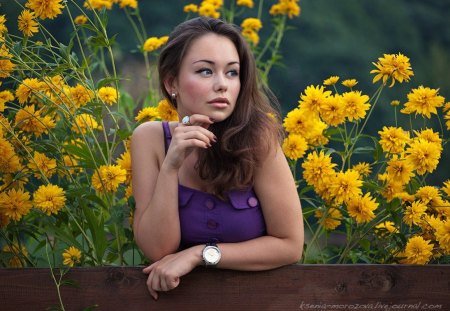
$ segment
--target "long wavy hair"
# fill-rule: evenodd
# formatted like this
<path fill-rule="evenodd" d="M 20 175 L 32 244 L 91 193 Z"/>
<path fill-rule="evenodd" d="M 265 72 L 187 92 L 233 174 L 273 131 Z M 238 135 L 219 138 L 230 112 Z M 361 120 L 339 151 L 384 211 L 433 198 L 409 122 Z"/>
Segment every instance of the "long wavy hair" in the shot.
<path fill-rule="evenodd" d="M 236 26 L 217 19 L 205 17 L 199 17 L 184 22 L 177 26 L 169 36 L 169 40 L 161 52 L 158 64 L 160 87 L 165 97 L 176 108 L 177 102 L 171 98 L 163 84 L 168 79 L 177 77 L 183 60 L 190 46 L 194 40 L 208 33 L 214 33 L 228 38 L 233 42 L 238 52 L 240 63 L 240 78 L 241 88 L 234 111 L 226 120 L 211 125 L 209 129 L 218 137 L 218 141 L 211 148 L 199 151 L 199 157 L 196 167 L 201 178 L 208 181 L 209 191 L 223 197 L 229 190 L 240 190 L 253 185 L 255 172 L 257 168 L 276 144 L 280 144 L 283 134 L 279 114 L 278 103 L 270 90 L 260 82 L 254 57 L 247 43 Z"/>

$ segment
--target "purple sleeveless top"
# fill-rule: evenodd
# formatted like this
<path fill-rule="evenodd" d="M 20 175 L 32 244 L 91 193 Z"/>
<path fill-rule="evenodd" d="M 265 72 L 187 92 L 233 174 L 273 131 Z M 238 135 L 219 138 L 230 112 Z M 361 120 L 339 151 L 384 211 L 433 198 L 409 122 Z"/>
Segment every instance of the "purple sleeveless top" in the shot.
<path fill-rule="evenodd" d="M 246 241 L 266 234 L 266 229 L 265 222 L 260 205 L 253 188 L 242 191 L 230 191 L 228 194 L 228 201 L 223 201 L 216 196 L 205 192 L 187 187 L 179 184 L 179 211 L 181 234 L 180 248 L 182 249 L 195 245 L 214 242 L 214 243 L 225 242 L 225 243 Z M 171 135 L 169 126 L 167 122 L 163 122 L 166 153 L 171 140 Z"/>

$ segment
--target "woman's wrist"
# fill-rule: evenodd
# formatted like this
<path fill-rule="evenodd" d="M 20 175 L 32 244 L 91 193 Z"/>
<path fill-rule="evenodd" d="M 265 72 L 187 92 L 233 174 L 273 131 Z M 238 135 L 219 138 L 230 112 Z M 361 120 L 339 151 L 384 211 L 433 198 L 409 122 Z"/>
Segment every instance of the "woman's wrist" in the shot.
<path fill-rule="evenodd" d="M 197 245 L 190 248 L 189 249 L 191 254 L 192 262 L 195 267 L 197 266 L 201 266 L 203 263 L 202 254 L 204 246 L 205 245 Z"/>

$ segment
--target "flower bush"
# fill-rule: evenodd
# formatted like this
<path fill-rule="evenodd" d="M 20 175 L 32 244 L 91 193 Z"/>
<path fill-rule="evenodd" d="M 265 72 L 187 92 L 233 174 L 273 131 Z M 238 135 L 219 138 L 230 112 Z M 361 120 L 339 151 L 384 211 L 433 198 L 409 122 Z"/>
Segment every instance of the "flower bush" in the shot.
<path fill-rule="evenodd" d="M 164 35 L 148 36 L 140 14 L 137 0 L 47 0 L 14 0 L 21 12 L 16 16 L 0 15 L 0 267 L 99 265 L 139 265 L 147 262 L 134 243 L 131 225 L 134 205 L 132 194 L 129 137 L 137 124 L 151 120 L 178 120 L 177 112 L 158 93 L 154 64 L 160 49 L 169 39 Z M 400 53 L 381 57 L 373 66 L 374 82 L 380 85 L 371 98 L 356 88 L 357 81 L 349 78 L 338 85 L 339 77 L 333 76 L 323 81 L 323 85 L 310 86 L 300 94 L 299 106 L 287 113 L 283 121 L 287 134 L 283 147 L 299 187 L 308 233 L 303 262 L 337 263 L 356 262 L 424 264 L 430 262 L 448 263 L 450 244 L 449 202 L 450 180 L 437 187 L 427 185 L 426 177 L 435 170 L 448 139 L 444 137 L 445 129 L 402 127 L 397 124 L 381 126 L 377 137 L 365 133 L 366 126 L 383 90 L 398 83 L 408 82 L 413 74 L 408 58 Z M 270 70 L 281 61 L 279 50 L 290 19 L 301 14 L 297 0 L 272 1 L 267 21 L 263 17 L 263 1 L 205 0 L 183 6 L 187 18 L 199 15 L 223 18 L 240 26 L 255 55 L 262 82 L 269 85 Z M 108 16 L 113 9 L 125 15 L 139 43 L 137 47 L 146 69 L 148 84 L 145 99 L 133 99 L 123 86 L 123 78 L 117 69 L 115 55 L 121 51 L 115 37 L 108 34 Z M 400 112 L 405 116 L 431 119 L 443 108 L 447 130 L 450 129 L 450 106 L 435 88 L 420 87 L 410 91 Z M 59 42 L 47 28 L 54 19 L 67 18 L 73 29 L 66 42 Z M 6 26 L 6 20 L 16 20 L 21 36 L 11 35 Z M 399 101 L 391 103 L 395 114 L 399 108 Z M 262 28 L 269 30 L 265 36 L 258 34 Z M 355 163 L 363 155 L 367 160 Z M 60 281 L 52 274 L 59 289 Z"/>
<path fill-rule="evenodd" d="M 132 194 L 129 137 L 137 124 L 150 120 L 178 120 L 178 115 L 166 100 L 162 100 L 156 86 L 155 63 L 159 50 L 167 41 L 167 36 L 148 36 L 140 14 L 137 0 L 47 0 L 14 0 L 20 12 L 17 16 L 0 15 L 0 241 L 0 267 L 104 265 L 141 265 L 147 261 L 134 243 L 131 225 L 134 205 Z M 263 82 L 267 83 L 270 70 L 279 60 L 279 47 L 289 19 L 299 14 L 298 1 L 279 1 L 272 6 L 272 20 L 264 27 L 272 27 L 272 32 L 264 42 L 260 42 L 258 32 L 262 27 L 262 0 L 256 7 L 253 1 L 209 1 L 189 4 L 183 8 L 189 18 L 198 15 L 221 17 L 231 22 L 242 23 L 243 33 L 256 53 Z M 108 16 L 112 10 L 119 10 L 125 15 L 139 43 L 137 47 L 146 69 L 148 84 L 145 99 L 134 100 L 123 86 L 121 73 L 117 71 L 115 55 L 121 51 L 115 37 L 108 34 Z M 66 18 L 71 24 L 72 31 L 66 42 L 59 42 L 47 28 L 54 19 Z M 6 25 L 7 19 L 16 20 L 21 36 L 10 34 Z M 57 278 L 52 272 L 57 288 L 61 285 Z M 135 114 L 135 107 L 143 108 Z"/>

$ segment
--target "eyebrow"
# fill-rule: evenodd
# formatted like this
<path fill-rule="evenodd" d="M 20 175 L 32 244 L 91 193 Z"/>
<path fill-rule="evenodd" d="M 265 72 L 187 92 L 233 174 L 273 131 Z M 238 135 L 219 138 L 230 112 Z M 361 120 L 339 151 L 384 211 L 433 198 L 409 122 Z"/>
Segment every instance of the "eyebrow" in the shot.
<path fill-rule="evenodd" d="M 216 63 L 210 60 L 206 60 L 202 59 L 200 60 L 195 61 L 191 64 L 195 64 L 201 62 L 205 62 L 209 64 L 213 65 Z M 227 66 L 236 64 L 239 65 L 241 64 L 237 61 L 233 61 L 228 63 L 227 62 Z"/>

